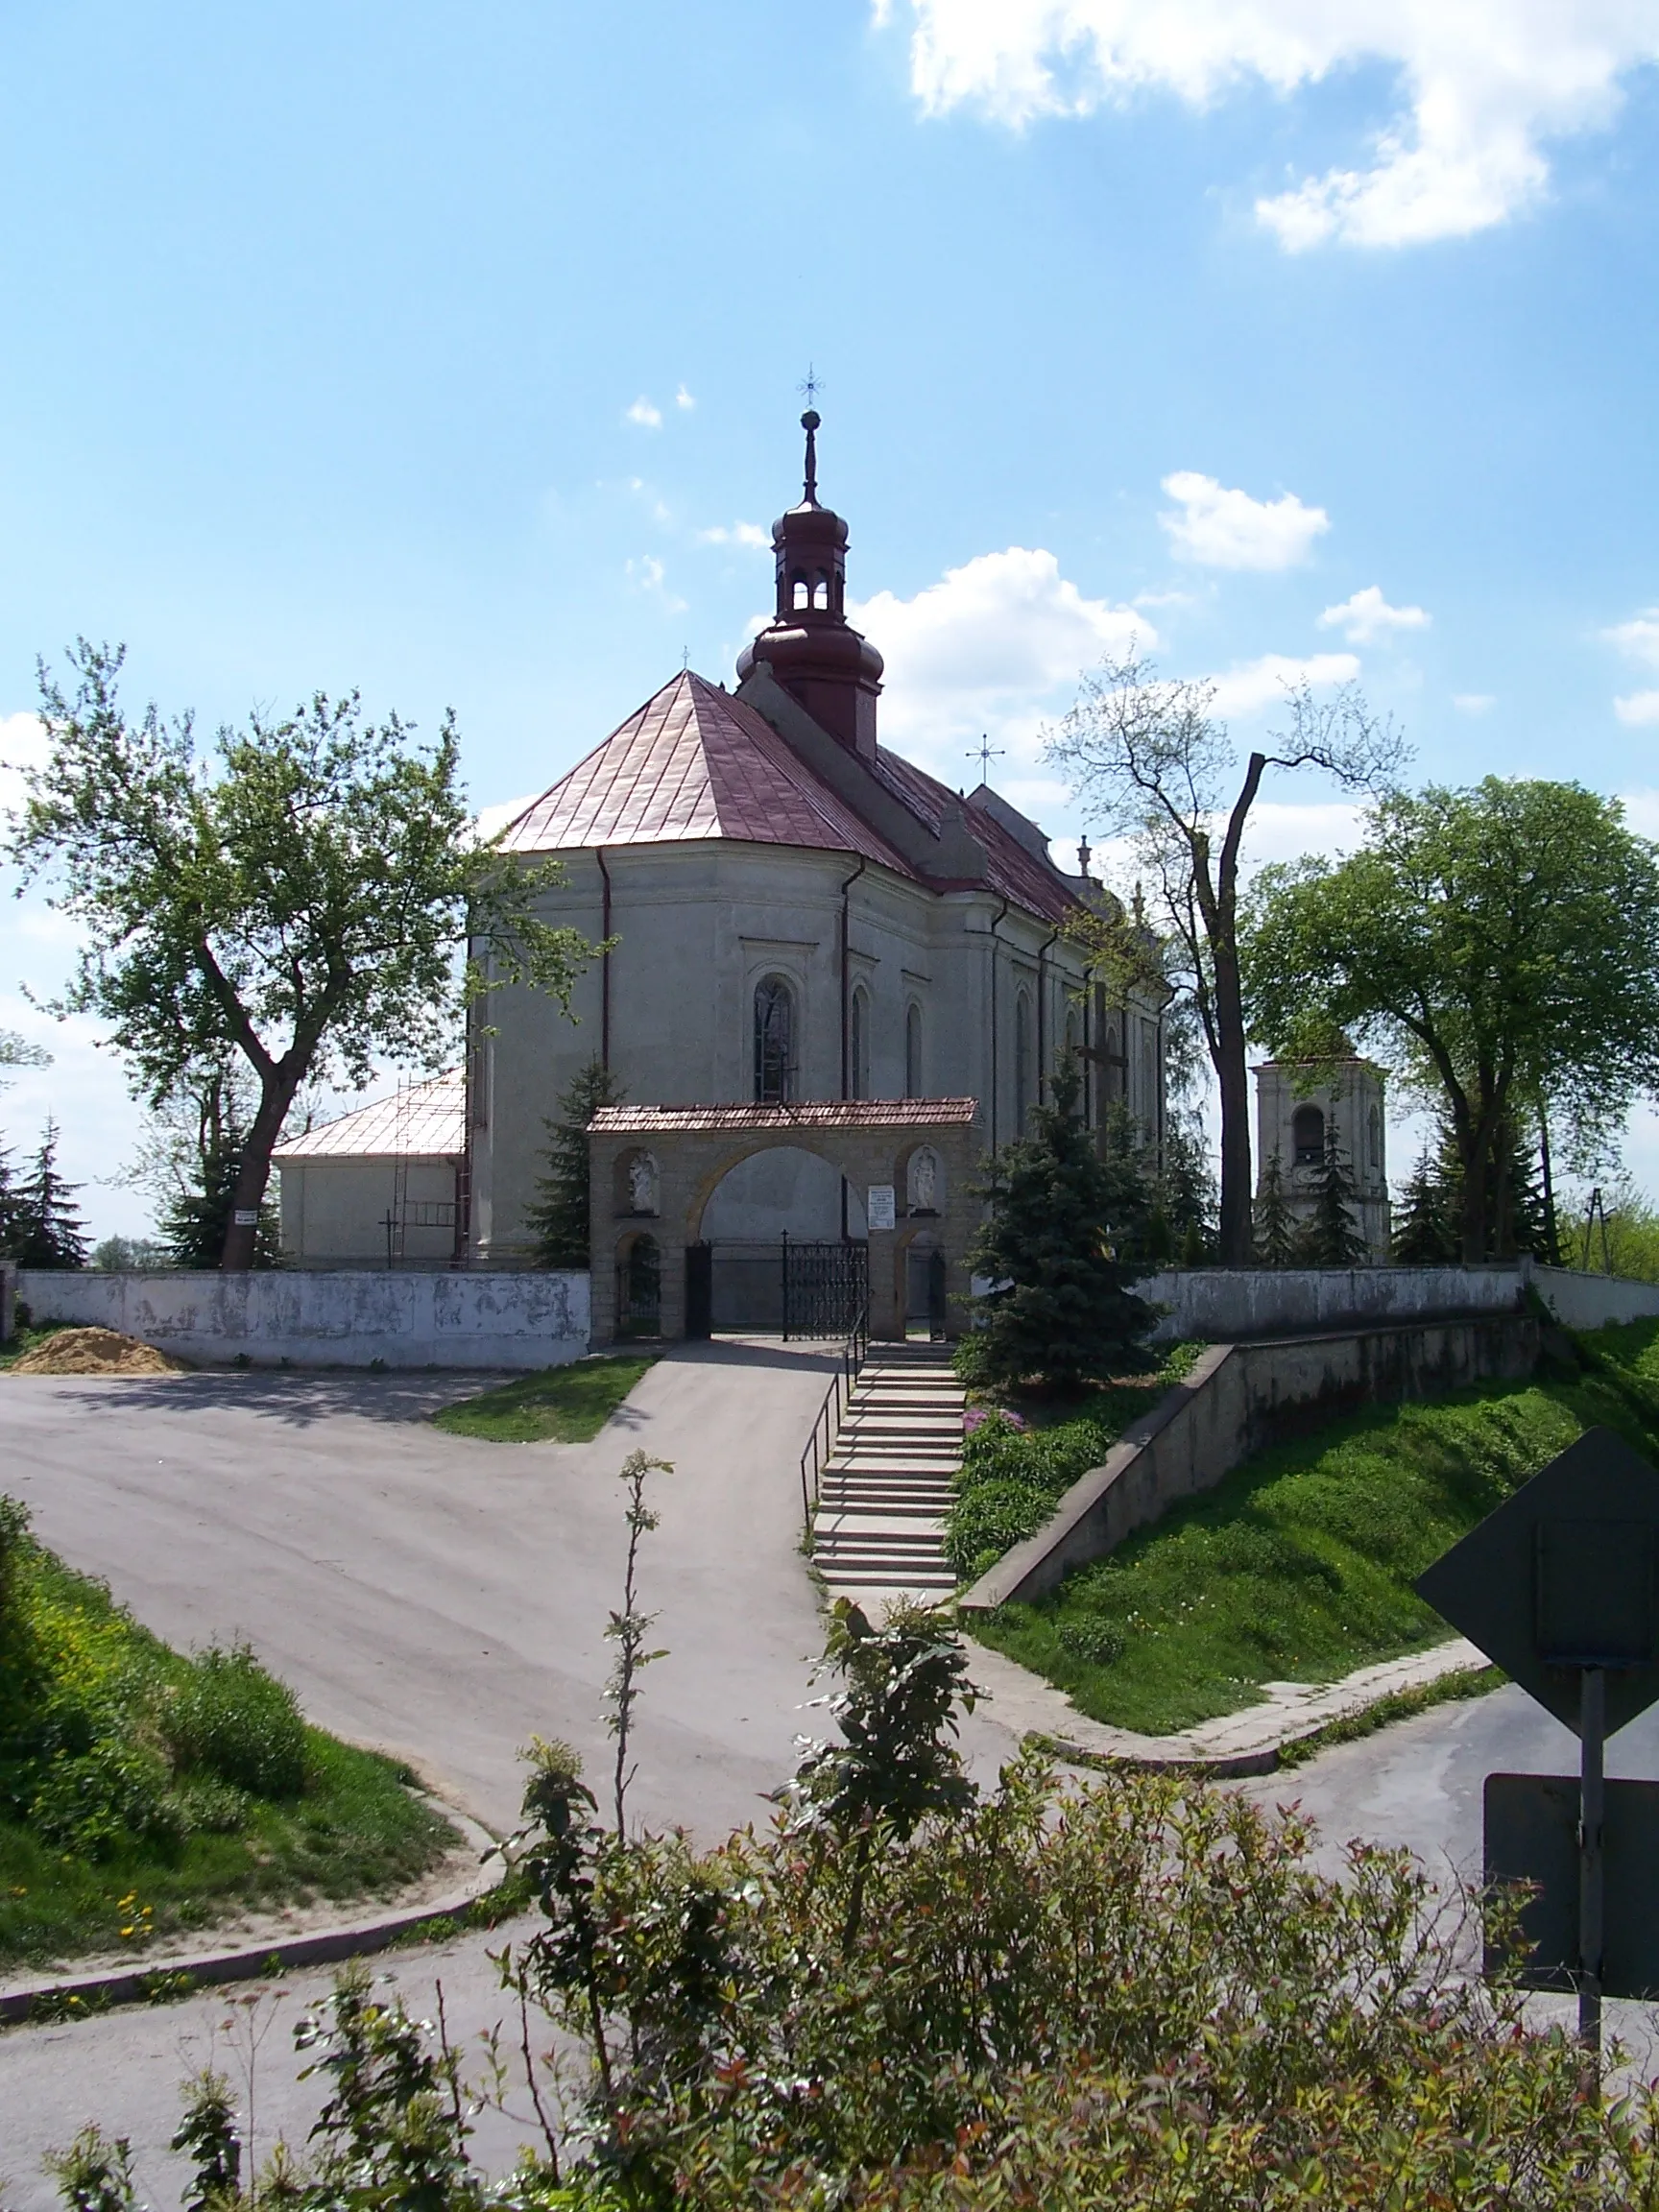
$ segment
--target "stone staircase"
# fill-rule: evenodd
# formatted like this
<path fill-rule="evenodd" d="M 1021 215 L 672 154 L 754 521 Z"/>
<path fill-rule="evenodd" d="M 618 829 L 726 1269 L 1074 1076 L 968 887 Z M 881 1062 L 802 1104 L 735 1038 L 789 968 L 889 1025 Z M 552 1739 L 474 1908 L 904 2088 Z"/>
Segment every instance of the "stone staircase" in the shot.
<path fill-rule="evenodd" d="M 952 1592 L 956 1581 L 942 1550 L 943 1520 L 952 1498 L 952 1479 L 961 1464 L 964 1391 L 951 1367 L 950 1346 L 913 1342 L 872 1345 L 823 1472 L 814 1527 L 813 1558 L 832 1596 L 847 1595 L 862 1600 L 905 1595 L 935 1600 Z"/>

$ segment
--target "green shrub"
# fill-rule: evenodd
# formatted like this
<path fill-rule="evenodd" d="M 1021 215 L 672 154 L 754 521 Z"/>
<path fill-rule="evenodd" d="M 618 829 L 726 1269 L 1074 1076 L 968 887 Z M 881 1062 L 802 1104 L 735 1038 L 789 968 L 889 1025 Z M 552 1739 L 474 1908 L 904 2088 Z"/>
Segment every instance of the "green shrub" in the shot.
<path fill-rule="evenodd" d="M 208 1775 L 196 1774 L 179 1784 L 171 1794 L 183 1833 L 194 1835 L 230 1835 L 240 1833 L 247 1825 L 252 1805 L 247 1791 Z"/>
<path fill-rule="evenodd" d="M 30 1824 L 44 1842 L 92 1862 L 107 1859 L 137 1841 L 166 1844 L 181 1840 L 184 1826 L 169 1794 L 170 1775 L 164 1761 L 153 1751 L 105 1739 L 84 1753 L 52 1759 L 30 1809 Z"/>
<path fill-rule="evenodd" d="M 292 1691 L 259 1666 L 249 1647 L 240 1645 L 227 1650 L 212 1647 L 194 1659 L 189 1676 L 164 1707 L 161 1726 L 179 1767 L 187 1772 L 198 1770 L 265 1799 L 294 1797 L 303 1790 L 306 1777 L 306 1730 Z"/>

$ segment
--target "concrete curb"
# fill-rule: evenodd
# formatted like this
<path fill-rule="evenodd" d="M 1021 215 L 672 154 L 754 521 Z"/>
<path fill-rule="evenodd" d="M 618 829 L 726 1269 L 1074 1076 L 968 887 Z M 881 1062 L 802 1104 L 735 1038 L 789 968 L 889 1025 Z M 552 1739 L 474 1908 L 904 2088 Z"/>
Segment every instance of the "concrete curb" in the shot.
<path fill-rule="evenodd" d="M 1334 1683 L 1319 1685 L 1268 1684 L 1265 1702 L 1171 1737 L 1147 1737 L 1096 1722 L 1078 1713 L 1064 1693 L 1004 1655 L 984 1647 L 974 1647 L 969 1672 L 989 1694 L 989 1711 L 1025 1741 L 1080 1765 L 1232 1779 L 1267 1774 L 1280 1767 L 1286 1752 L 1317 1737 L 1334 1723 L 1358 1719 L 1395 1696 L 1431 1686 L 1460 1673 L 1479 1671 L 1491 1663 L 1473 1645 L 1459 1639 L 1401 1659 L 1367 1668 Z"/>
<path fill-rule="evenodd" d="M 498 1883 L 501 1873 L 481 1870 L 464 1888 L 417 1908 L 232 1950 L 189 1956 L 168 1957 L 75 1977 L 47 1979 L 0 1991 L 0 2027 L 26 2023 L 42 2000 L 52 2000 L 52 2020 L 60 2019 L 59 2006 L 73 2000 L 101 2007 L 148 2002 L 184 1992 L 155 1987 L 182 1975 L 197 1988 L 338 1961 L 388 1948 L 400 1937 L 435 1920 L 461 1915 Z M 482 1857 L 497 1849 L 497 1839 L 469 1817 L 445 1805 L 445 1815 Z"/>

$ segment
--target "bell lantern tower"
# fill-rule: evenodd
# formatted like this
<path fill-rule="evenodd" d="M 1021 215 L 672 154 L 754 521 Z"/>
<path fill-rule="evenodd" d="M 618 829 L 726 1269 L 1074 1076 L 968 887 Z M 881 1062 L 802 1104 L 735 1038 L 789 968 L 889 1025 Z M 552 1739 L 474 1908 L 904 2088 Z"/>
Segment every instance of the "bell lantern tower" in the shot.
<path fill-rule="evenodd" d="M 777 597 L 773 621 L 742 651 L 735 667 L 740 683 L 767 665 L 774 679 L 838 742 L 871 762 L 876 757 L 878 700 L 883 664 L 879 652 L 847 623 L 845 613 L 846 521 L 818 501 L 816 442 L 821 417 L 809 407 L 801 419 L 805 437 L 803 500 L 773 524 Z"/>

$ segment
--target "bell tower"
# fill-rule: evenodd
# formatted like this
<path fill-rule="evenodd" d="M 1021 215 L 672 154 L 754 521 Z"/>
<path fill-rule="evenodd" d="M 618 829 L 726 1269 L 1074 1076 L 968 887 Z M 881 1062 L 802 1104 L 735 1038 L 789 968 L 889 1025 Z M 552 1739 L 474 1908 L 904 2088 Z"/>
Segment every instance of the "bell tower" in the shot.
<path fill-rule="evenodd" d="M 877 745 L 877 706 L 883 664 L 880 653 L 847 623 L 845 613 L 846 521 L 818 501 L 816 438 L 822 418 L 810 406 L 801 419 L 805 437 L 803 500 L 776 520 L 772 534 L 777 577 L 774 619 L 741 652 L 735 669 L 740 684 L 766 663 L 775 679 L 840 745 L 874 762 Z"/>

